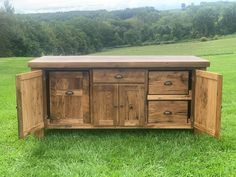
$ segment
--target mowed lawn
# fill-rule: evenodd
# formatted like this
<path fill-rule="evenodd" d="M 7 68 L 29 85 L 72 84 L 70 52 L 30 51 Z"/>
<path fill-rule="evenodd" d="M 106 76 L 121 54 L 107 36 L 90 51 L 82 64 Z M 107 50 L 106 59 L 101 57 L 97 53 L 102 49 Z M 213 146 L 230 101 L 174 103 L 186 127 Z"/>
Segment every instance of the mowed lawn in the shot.
<path fill-rule="evenodd" d="M 236 38 L 227 38 L 219 40 L 206 42 L 192 42 L 176 44 L 156 46 L 132 47 L 121 49 L 114 49 L 106 51 L 100 54 L 107 55 L 175 55 L 198 55 L 211 61 L 211 71 L 222 73 L 224 77 L 222 118 L 221 139 L 217 140 L 206 135 L 194 135 L 190 130 L 64 130 L 60 131 L 56 130 L 47 131 L 44 139 L 39 141 L 32 136 L 30 136 L 24 140 L 18 140 L 17 131 L 17 124 L 15 99 L 15 74 L 28 71 L 27 62 L 30 58 L 0 58 L 0 176 L 64 176 L 101 176 L 114 177 L 123 176 L 127 177 L 150 176 L 181 176 L 236 176 Z"/>

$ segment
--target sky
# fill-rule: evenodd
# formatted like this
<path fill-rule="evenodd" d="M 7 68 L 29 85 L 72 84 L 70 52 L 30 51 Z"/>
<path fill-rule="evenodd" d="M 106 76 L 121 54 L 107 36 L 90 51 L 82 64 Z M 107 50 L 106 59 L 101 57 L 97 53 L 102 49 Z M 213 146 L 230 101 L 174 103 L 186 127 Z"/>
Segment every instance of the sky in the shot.
<path fill-rule="evenodd" d="M 206 2 L 213 2 L 217 0 L 10 0 L 11 4 L 14 6 L 16 14 L 17 13 L 26 13 L 51 12 L 62 11 L 85 10 L 98 10 L 105 9 L 109 11 L 114 10 L 124 9 L 127 8 L 131 8 L 151 6 L 159 10 L 174 9 L 179 8 L 181 7 L 181 3 L 185 3 L 187 5 L 193 3 L 196 5 L 203 1 Z M 0 0 L 0 5 L 1 7 L 4 1 L 5 0 Z M 236 1 L 236 0 L 227 0 L 230 1 Z"/>

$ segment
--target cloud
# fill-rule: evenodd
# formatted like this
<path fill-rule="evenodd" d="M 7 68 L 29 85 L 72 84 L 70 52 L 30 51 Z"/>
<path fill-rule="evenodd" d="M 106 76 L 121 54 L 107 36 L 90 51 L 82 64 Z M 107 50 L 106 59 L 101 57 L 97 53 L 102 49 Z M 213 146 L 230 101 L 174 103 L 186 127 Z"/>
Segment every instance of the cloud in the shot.
<path fill-rule="evenodd" d="M 192 2 L 196 4 L 200 4 L 199 3 L 204 0 L 166 0 L 165 1 L 161 0 L 11 0 L 12 3 L 16 11 L 16 12 L 20 13 L 49 12 L 59 11 L 80 10 L 98 10 L 100 9 L 113 10 L 139 7 L 150 6 L 154 7 L 157 9 L 167 9 L 180 8 L 181 3 L 191 4 Z M 0 0 L 0 3 L 4 1 L 5 0 Z M 217 1 L 215 0 L 206 0 L 209 1 Z"/>

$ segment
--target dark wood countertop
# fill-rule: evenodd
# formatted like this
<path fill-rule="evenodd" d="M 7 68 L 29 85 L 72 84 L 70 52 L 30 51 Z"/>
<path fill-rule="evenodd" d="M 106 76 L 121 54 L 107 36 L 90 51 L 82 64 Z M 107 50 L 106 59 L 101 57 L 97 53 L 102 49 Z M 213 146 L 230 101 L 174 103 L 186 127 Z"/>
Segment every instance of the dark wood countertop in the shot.
<path fill-rule="evenodd" d="M 42 57 L 29 61 L 29 67 L 34 68 L 42 68 L 40 69 L 47 68 L 148 68 L 177 67 L 185 68 L 188 67 L 194 68 L 209 67 L 210 63 L 209 61 L 195 56 L 92 56 L 88 55 L 86 56 L 46 56 Z"/>

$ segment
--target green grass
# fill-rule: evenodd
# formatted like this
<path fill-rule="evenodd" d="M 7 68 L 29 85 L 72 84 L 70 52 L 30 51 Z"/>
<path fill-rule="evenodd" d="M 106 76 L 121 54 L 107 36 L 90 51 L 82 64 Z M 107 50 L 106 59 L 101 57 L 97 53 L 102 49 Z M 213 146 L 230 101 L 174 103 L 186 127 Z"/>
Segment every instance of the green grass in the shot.
<path fill-rule="evenodd" d="M 107 51 L 101 54 L 147 55 L 145 54 L 155 55 L 160 54 L 164 55 L 177 54 L 190 54 L 203 56 L 211 61 L 211 71 L 222 73 L 224 77 L 221 139 L 217 140 L 206 135 L 194 135 L 191 131 L 183 130 L 73 130 L 61 131 L 55 130 L 47 131 L 45 138 L 40 141 L 36 140 L 32 135 L 24 140 L 18 140 L 17 133 L 17 122 L 15 104 L 15 74 L 27 71 L 27 62 L 30 58 L 0 58 L 0 176 L 110 176 L 126 176 L 124 177 L 142 176 L 235 176 L 236 166 L 236 66 L 236 38 L 230 38 L 202 43 L 198 42 L 156 46 L 151 46 L 127 48 Z"/>
<path fill-rule="evenodd" d="M 199 42 L 197 41 L 193 42 L 175 43 L 177 44 L 160 45 L 140 46 L 136 47 L 118 48 L 114 49 L 106 50 L 102 52 L 94 54 L 95 55 L 189 55 L 206 56 L 217 55 L 228 54 L 232 54 L 236 52 L 236 35 L 231 38 L 226 38 L 204 42 Z"/>

